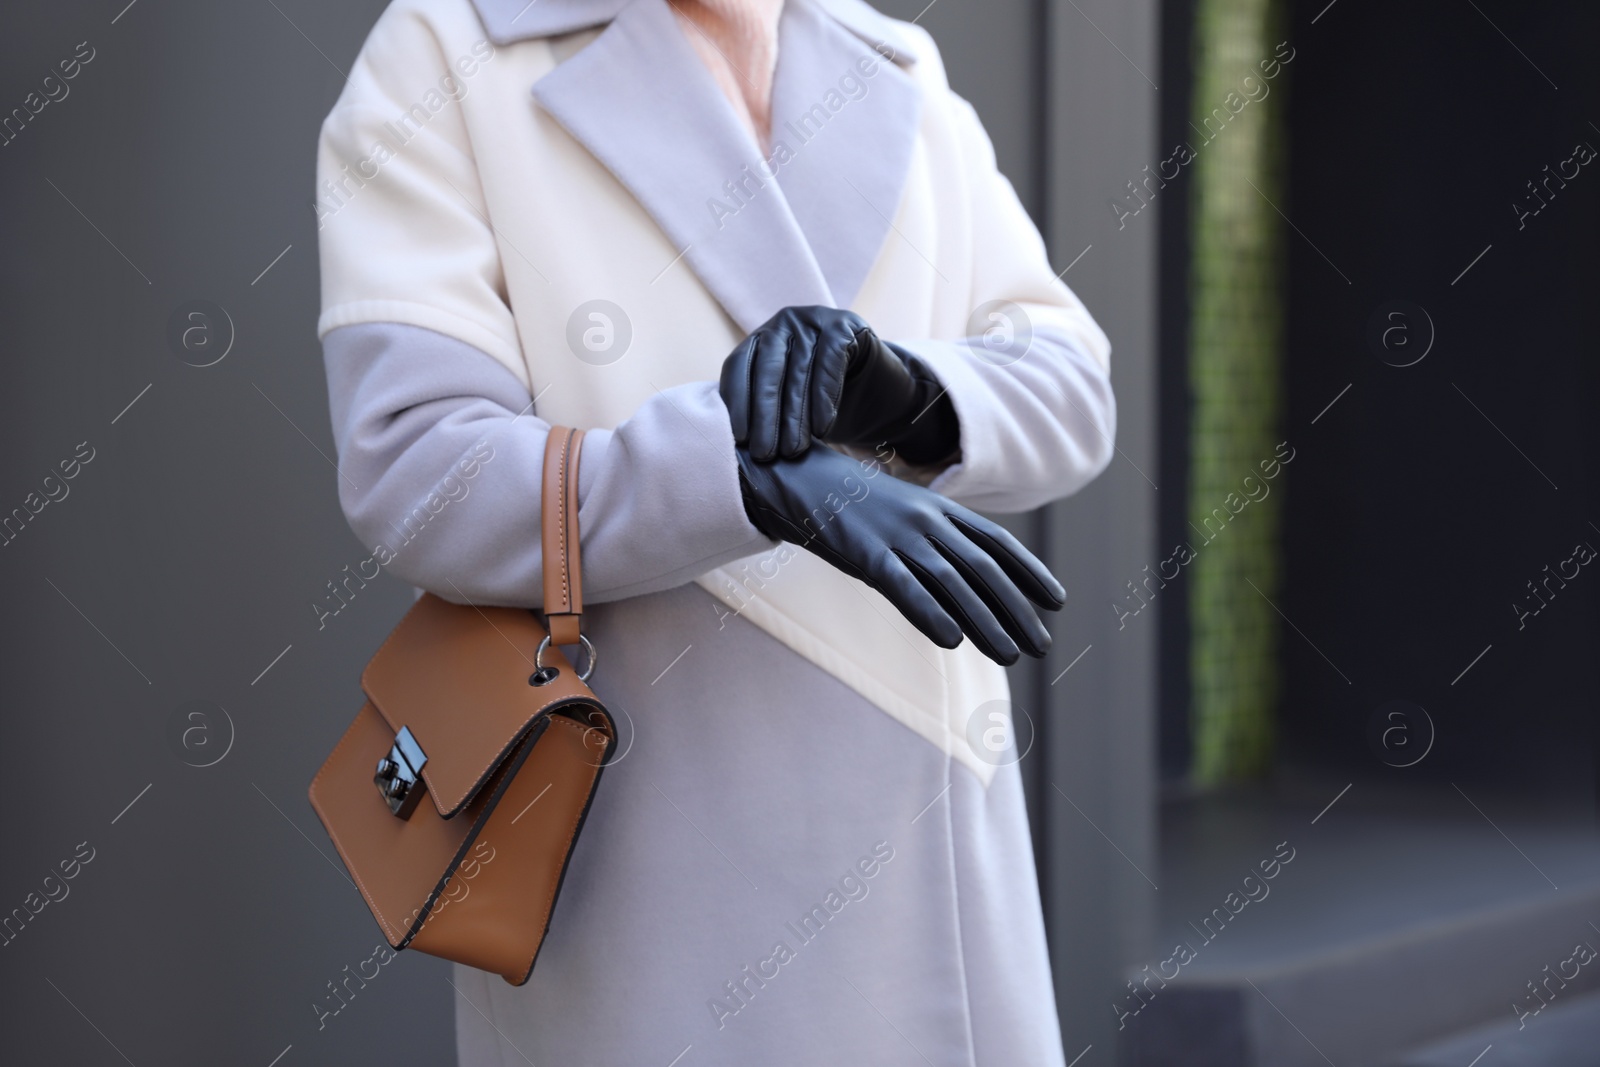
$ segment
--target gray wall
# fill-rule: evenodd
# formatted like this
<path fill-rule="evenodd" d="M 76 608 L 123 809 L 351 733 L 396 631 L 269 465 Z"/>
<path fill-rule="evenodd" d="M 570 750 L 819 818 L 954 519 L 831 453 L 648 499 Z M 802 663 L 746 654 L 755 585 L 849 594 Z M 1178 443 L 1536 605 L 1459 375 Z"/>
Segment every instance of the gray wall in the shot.
<path fill-rule="evenodd" d="M 95 856 L 0 954 L 4 1061 L 91 1064 L 267 1064 L 292 1044 L 281 1066 L 346 1063 L 384 1047 L 401 1063 L 446 1063 L 454 1045 L 445 966 L 420 955 L 404 959 L 319 1031 L 311 1006 L 332 979 L 370 954 L 380 933 L 340 871 L 304 795 L 311 774 L 359 705 L 355 672 L 410 597 L 400 582 L 375 583 L 320 632 L 311 606 L 342 567 L 366 557 L 338 510 L 320 353 L 312 331 L 318 302 L 311 172 L 316 127 L 344 82 L 327 59 L 346 68 L 382 4 L 160 2 L 103 4 L 8 6 L 0 39 L 0 107 L 13 107 L 84 40 L 95 56 L 0 154 L 0 193 L 6 205 L 5 387 L 0 393 L 5 461 L 0 483 L 7 514 L 85 440 L 95 456 L 0 554 L 3 631 L 0 797 L 17 816 L 6 820 L 0 911 L 20 907 L 54 866 L 87 841 Z M 195 297 L 226 308 L 236 337 L 226 358 L 204 369 L 181 362 L 167 341 L 169 315 Z M 169 744 L 169 720 L 192 700 L 222 708 L 186 748 Z"/>
<path fill-rule="evenodd" d="M 341 970 L 369 956 L 379 936 L 304 800 L 305 784 L 357 707 L 356 671 L 410 599 L 402 584 L 383 578 L 320 628 L 312 606 L 343 567 L 366 557 L 339 515 L 318 344 L 314 219 L 309 205 L 315 131 L 380 4 L 113 2 L 82 6 L 14 5 L 0 20 L 0 110 L 16 106 L 86 40 L 94 58 L 0 152 L 0 193 L 7 207 L 3 312 L 6 387 L 0 391 L 0 515 L 55 495 L 0 551 L 0 796 L 12 812 L 1 837 L 0 913 L 39 902 L 52 868 L 78 851 L 92 857 L 0 952 L 4 1057 L 22 1062 L 215 1064 L 344 1064 L 376 1053 L 394 1065 L 447 1063 L 453 1046 L 445 965 L 409 954 L 320 1029 L 311 1006 Z M 1145 936 L 1151 845 L 1148 732 L 1154 629 L 1113 635 L 1104 602 L 1146 562 L 1152 490 L 1132 466 L 1153 470 L 1149 393 L 1154 225 L 1118 234 L 1102 200 L 1148 160 L 1152 91 L 1086 19 L 1153 72 L 1151 3 L 944 2 L 922 17 L 943 45 L 953 82 L 985 114 L 1003 165 L 1046 228 L 1059 267 L 1093 244 L 1068 277 L 1113 335 L 1125 454 L 1092 489 L 1031 523 L 1072 593 L 1049 665 L 1017 680 L 1043 730 L 1031 773 L 1068 1057 L 1093 1042 L 1086 1064 L 1111 1061 L 1109 986 Z M 210 300 L 212 353 L 232 345 L 215 365 L 169 341 L 169 321 Z M 1054 687 L 1047 684 L 1087 644 L 1095 647 Z M 44 479 L 78 454 L 71 481 Z M 885 4 L 907 18 L 922 4 Z"/>
<path fill-rule="evenodd" d="M 1050 687 L 1048 773 L 1048 838 L 1042 851 L 1067 1057 L 1093 1043 L 1095 1062 L 1110 1062 L 1116 1031 L 1111 992 L 1122 993 L 1120 973 L 1128 963 L 1148 957 L 1159 871 L 1156 867 L 1154 745 L 1159 601 L 1121 625 L 1111 604 L 1126 600 L 1126 584 L 1156 565 L 1156 254 L 1160 201 L 1120 225 L 1107 201 L 1156 162 L 1157 3 L 1151 0 L 1052 0 L 1049 14 L 1047 236 L 1060 269 L 1082 254 L 1066 277 L 1111 337 L 1119 419 L 1116 457 L 1107 473 L 1072 500 L 1052 507 L 1047 556 L 1075 596 L 1055 633 L 1056 651 L 1046 669 L 1053 680 L 1080 651 L 1084 658 Z"/>

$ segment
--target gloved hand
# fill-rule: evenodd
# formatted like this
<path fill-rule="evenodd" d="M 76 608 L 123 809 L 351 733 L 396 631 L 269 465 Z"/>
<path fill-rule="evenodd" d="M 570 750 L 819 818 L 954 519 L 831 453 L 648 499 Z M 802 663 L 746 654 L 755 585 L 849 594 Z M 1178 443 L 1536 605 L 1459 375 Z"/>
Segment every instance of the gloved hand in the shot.
<path fill-rule="evenodd" d="M 951 457 L 959 446 L 959 426 L 953 405 L 938 381 L 907 352 L 879 339 L 861 317 L 850 311 L 815 306 L 784 308 L 741 342 L 724 361 L 719 389 L 731 415 L 736 442 L 749 448 L 751 457 L 760 463 L 799 456 L 810 447 L 813 436 L 833 444 L 874 445 L 887 441 L 908 463 L 930 463 Z"/>
<path fill-rule="evenodd" d="M 745 447 L 736 448 L 746 511 L 752 523 L 769 537 L 797 544 L 882 593 L 920 631 L 941 647 L 956 648 L 965 633 L 987 657 L 1008 666 L 1022 653 L 1042 658 L 1052 641 L 1034 606 L 1056 611 L 1065 604 L 1065 591 L 1048 570 L 1005 529 L 932 491 L 880 472 L 866 478 L 862 464 L 817 442 L 800 457 L 759 464 Z"/>

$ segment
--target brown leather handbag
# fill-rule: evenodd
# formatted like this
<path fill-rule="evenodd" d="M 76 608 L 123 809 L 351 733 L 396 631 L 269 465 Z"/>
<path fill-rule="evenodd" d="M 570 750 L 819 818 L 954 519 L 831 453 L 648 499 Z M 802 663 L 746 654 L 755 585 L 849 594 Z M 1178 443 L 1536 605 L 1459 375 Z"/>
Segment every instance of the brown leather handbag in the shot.
<path fill-rule="evenodd" d="M 310 801 L 392 948 L 417 950 L 499 974 L 514 986 L 526 982 L 544 939 L 569 860 L 605 764 L 617 742 L 612 716 L 586 683 L 594 665 L 594 647 L 580 634 L 582 607 L 576 476 L 583 432 L 556 426 L 550 434 L 544 461 L 542 537 L 546 631 L 530 610 L 455 604 L 425 592 L 365 667 L 361 681 L 367 701 L 310 785 Z M 557 646 L 582 643 L 588 663 L 577 673 Z"/>

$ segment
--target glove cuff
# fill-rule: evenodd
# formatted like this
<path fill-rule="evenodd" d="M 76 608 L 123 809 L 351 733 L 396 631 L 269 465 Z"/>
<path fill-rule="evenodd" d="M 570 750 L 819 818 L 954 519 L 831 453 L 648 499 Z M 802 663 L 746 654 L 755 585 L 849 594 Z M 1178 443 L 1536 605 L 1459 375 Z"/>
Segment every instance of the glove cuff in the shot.
<path fill-rule="evenodd" d="M 867 328 L 857 332 L 855 343 L 861 351 L 852 362 L 842 388 L 847 401 L 841 407 L 827 440 L 834 443 L 861 446 L 890 445 L 910 463 L 918 465 L 941 461 L 955 454 L 959 448 L 959 425 L 953 405 L 943 393 L 942 384 L 908 351 L 882 339 Z"/>
<path fill-rule="evenodd" d="M 913 382 L 913 402 L 908 413 L 886 439 L 905 461 L 914 465 L 932 464 L 947 460 L 958 453 L 960 446 L 960 428 L 957 413 L 945 387 L 913 354 L 895 345 L 885 342 L 886 346 L 903 361 Z"/>

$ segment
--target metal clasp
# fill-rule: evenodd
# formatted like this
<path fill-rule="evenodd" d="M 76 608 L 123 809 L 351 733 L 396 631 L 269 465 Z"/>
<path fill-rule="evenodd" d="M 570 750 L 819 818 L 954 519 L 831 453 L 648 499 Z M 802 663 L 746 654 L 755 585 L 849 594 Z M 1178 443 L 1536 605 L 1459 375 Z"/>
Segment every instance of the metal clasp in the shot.
<path fill-rule="evenodd" d="M 427 756 L 407 727 L 401 727 L 388 756 L 379 760 L 373 780 L 392 813 L 402 819 L 409 819 L 425 790 L 420 774 L 427 761 Z"/>

